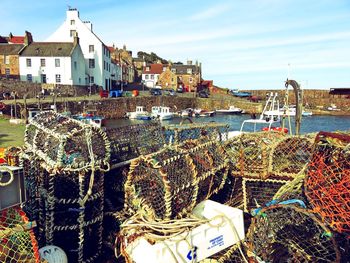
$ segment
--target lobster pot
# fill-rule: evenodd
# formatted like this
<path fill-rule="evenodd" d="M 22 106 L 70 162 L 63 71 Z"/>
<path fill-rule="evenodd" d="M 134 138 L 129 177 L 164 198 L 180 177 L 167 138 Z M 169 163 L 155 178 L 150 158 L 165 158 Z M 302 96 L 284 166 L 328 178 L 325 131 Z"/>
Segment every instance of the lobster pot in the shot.
<path fill-rule="evenodd" d="M 104 172 L 108 170 L 110 150 L 106 134 L 101 130 L 66 117 L 53 112 L 45 112 L 35 116 L 27 127 L 25 140 L 26 150 L 22 156 L 28 193 L 32 201 L 25 207 L 27 211 L 32 210 L 33 218 L 38 222 L 38 238 L 41 246 L 48 245 L 55 245 L 61 247 L 67 254 L 70 262 L 94 262 L 101 252 L 102 242 L 102 231 L 104 188 Z"/>
<path fill-rule="evenodd" d="M 150 218 L 159 219 L 167 219 L 184 216 L 191 211 L 198 202 L 208 198 L 213 194 L 223 187 L 227 174 L 227 168 L 228 164 L 223 155 L 223 150 L 219 144 L 215 141 L 210 141 L 205 143 L 201 143 L 197 141 L 189 141 L 174 147 L 167 147 L 158 152 L 141 157 L 131 163 L 130 169 L 125 186 L 125 193 L 126 207 L 134 211 L 140 209 L 141 205 L 148 213 Z"/>
<path fill-rule="evenodd" d="M 264 205 L 268 202 L 271 201 L 278 190 L 287 183 L 290 181 L 286 180 L 266 179 L 265 180 L 249 178 L 243 178 L 242 188 L 243 196 L 244 212 L 250 212 L 251 210 Z"/>
<path fill-rule="evenodd" d="M 312 207 L 318 211 L 322 217 L 329 225 L 332 229 L 347 236 L 350 236 L 350 148 L 350 134 L 332 133 L 320 132 L 317 136 L 315 143 L 315 150 L 310 163 L 309 163 L 305 180 L 305 193 Z"/>
<path fill-rule="evenodd" d="M 275 147 L 276 143 L 285 136 L 281 133 L 277 132 L 261 132 L 257 133 L 251 133 L 243 134 L 238 137 L 235 137 L 229 140 L 225 144 L 225 148 L 229 156 L 230 160 L 232 164 L 232 174 L 236 176 L 240 176 L 244 177 L 265 179 L 269 177 L 269 156 Z"/>
<path fill-rule="evenodd" d="M 166 143 L 173 143 L 178 144 L 183 142 L 187 140 L 191 140 L 198 139 L 203 136 L 207 136 L 211 140 L 218 139 L 222 142 L 228 138 L 228 133 L 229 127 L 227 124 L 219 123 L 210 122 L 206 123 L 195 123 L 177 124 L 173 124 L 164 126 L 164 135 Z"/>
<path fill-rule="evenodd" d="M 267 262 L 339 262 L 340 258 L 340 254 L 333 236 L 330 231 L 315 214 L 308 212 L 308 210 L 291 205 L 277 205 L 264 208 L 252 219 L 252 223 L 248 231 L 247 246 L 252 253 L 262 261 Z"/>
<path fill-rule="evenodd" d="M 310 160 L 312 152 L 312 148 L 314 141 L 315 136 L 311 134 L 307 136 L 287 136 L 281 139 L 275 146 L 270 155 L 269 162 L 269 174 L 273 174 L 275 176 L 282 177 L 293 178 L 301 172 L 301 171 Z"/>
<path fill-rule="evenodd" d="M 236 244 L 221 251 L 217 253 L 209 258 L 202 261 L 200 262 L 203 263 L 229 263 L 233 262 L 238 263 L 245 263 L 246 261 L 244 260 L 248 258 L 246 251 L 245 253 L 245 248 L 242 247 L 240 242 L 240 244 Z"/>
<path fill-rule="evenodd" d="M 111 145 L 111 163 L 115 164 L 130 160 L 136 158 L 141 155 L 151 154 L 149 153 L 155 152 L 161 149 L 165 143 L 161 126 L 159 122 L 149 122 L 149 123 L 133 125 L 111 129 L 107 129 L 106 132 Z"/>
<path fill-rule="evenodd" d="M 219 192 L 215 194 L 210 198 L 211 200 L 219 202 L 232 207 L 236 207 L 243 210 L 244 204 L 243 192 L 242 188 L 243 184 L 243 179 L 242 177 L 238 177 L 230 176 L 230 171 L 229 174 L 226 179 L 225 185 L 224 186 Z"/>
<path fill-rule="evenodd" d="M 18 207 L 14 207 L 0 211 L 0 262 L 13 263 L 38 263 L 40 262 L 38 249 L 38 245 L 33 232 L 31 228 L 31 224 L 28 219 L 25 213 Z"/>

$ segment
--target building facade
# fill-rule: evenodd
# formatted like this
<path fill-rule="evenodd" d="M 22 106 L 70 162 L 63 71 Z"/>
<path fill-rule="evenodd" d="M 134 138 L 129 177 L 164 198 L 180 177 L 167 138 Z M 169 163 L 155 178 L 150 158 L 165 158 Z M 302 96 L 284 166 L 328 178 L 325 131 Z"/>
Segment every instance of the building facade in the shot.
<path fill-rule="evenodd" d="M 146 87 L 147 86 L 149 88 L 154 88 L 157 84 L 158 86 L 158 80 L 161 73 L 167 70 L 167 65 L 159 64 L 149 64 L 145 66 L 142 75 L 142 81 Z"/>
<path fill-rule="evenodd" d="M 19 60 L 20 68 L 20 79 L 24 81 L 42 83 L 48 83 L 57 85 L 61 84 L 70 85 L 85 85 L 85 60 L 79 44 L 78 38 L 75 38 L 74 43 L 64 42 L 57 42 L 53 43 L 47 42 L 33 42 L 21 51 Z"/>
<path fill-rule="evenodd" d="M 177 90 L 178 86 L 178 79 L 177 75 L 173 72 L 171 71 L 170 67 L 167 67 L 166 70 L 161 73 L 158 79 L 158 84 L 164 89 L 170 89 Z"/>
<path fill-rule="evenodd" d="M 200 84 L 201 82 L 201 65 L 196 62 L 196 64 L 192 66 L 192 61 L 187 61 L 187 65 L 177 64 L 173 64 L 171 67 L 171 71 L 177 75 L 178 79 L 178 85 L 181 85 L 186 91 L 190 92 L 194 92 Z"/>
<path fill-rule="evenodd" d="M 78 36 L 80 40 L 80 44 L 83 55 L 85 59 L 85 78 L 84 76 L 85 85 L 94 84 L 100 86 L 104 89 L 110 89 L 112 80 L 111 77 L 111 56 L 108 48 L 98 37 L 93 31 L 93 24 L 89 21 L 84 21 L 80 19 L 79 10 L 70 8 L 66 14 L 66 19 L 62 25 L 46 40 L 50 42 L 73 42 L 74 36 Z"/>

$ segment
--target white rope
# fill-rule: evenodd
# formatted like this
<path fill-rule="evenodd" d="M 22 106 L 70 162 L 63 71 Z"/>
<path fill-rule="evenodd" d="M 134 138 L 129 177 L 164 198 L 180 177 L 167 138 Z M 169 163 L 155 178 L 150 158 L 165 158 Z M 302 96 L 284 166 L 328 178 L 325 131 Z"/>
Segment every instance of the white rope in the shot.
<path fill-rule="evenodd" d="M 13 181 L 14 180 L 14 176 L 13 171 L 12 172 L 9 168 L 2 166 L 0 166 L 0 182 L 0 186 L 3 187 L 10 185 Z M 2 181 L 2 177 L 4 172 L 8 172 L 10 175 L 10 179 L 6 182 L 5 183 L 1 182 Z"/>

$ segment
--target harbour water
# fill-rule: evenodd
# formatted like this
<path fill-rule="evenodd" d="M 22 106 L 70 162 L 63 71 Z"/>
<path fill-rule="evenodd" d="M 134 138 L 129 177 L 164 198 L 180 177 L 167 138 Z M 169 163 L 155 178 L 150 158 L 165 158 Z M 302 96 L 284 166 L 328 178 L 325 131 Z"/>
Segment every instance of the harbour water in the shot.
<path fill-rule="evenodd" d="M 300 132 L 303 134 L 307 133 L 323 131 L 331 132 L 334 131 L 350 131 L 350 116 L 326 116 L 316 115 L 314 116 L 303 117 L 302 120 Z M 243 121 L 251 118 L 251 116 L 247 114 L 240 115 L 216 115 L 213 117 L 195 117 L 189 118 L 194 122 L 213 122 L 226 123 L 230 126 L 230 131 L 239 131 L 241 127 Z M 114 120 L 107 120 L 107 127 L 115 127 L 126 126 L 132 124 L 142 123 L 146 121 L 137 120 L 119 119 Z M 187 122 L 186 118 L 177 117 L 170 120 L 162 121 L 162 124 L 178 124 L 183 121 Z M 292 116 L 290 119 L 293 134 L 294 134 L 295 128 L 294 124 L 295 120 Z M 245 126 L 245 131 L 252 131 L 252 126 Z M 285 121 L 285 127 L 289 127 L 287 118 Z"/>

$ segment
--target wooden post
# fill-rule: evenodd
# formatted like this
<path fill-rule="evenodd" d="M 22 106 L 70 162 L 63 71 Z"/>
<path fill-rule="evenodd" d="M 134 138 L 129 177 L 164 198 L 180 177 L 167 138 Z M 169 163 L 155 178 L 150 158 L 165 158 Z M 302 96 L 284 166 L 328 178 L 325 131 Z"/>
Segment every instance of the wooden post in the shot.
<path fill-rule="evenodd" d="M 298 135 L 300 134 L 300 130 L 302 113 L 302 90 L 300 89 L 300 85 L 294 80 L 288 80 L 288 78 L 285 85 L 287 88 L 290 84 L 293 88 L 295 96 L 296 107 L 295 126 L 296 132 L 295 130 L 296 135 Z"/>

